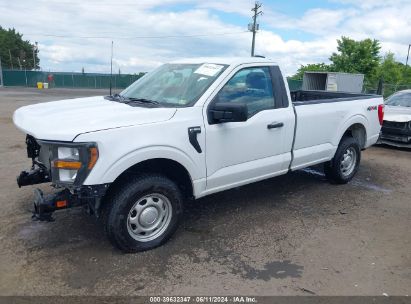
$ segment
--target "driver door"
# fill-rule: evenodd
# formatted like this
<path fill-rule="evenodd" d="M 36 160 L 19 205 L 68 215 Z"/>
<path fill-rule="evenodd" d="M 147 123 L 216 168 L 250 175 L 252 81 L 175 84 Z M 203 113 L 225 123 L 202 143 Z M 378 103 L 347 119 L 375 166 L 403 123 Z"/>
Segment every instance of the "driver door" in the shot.
<path fill-rule="evenodd" d="M 246 103 L 248 108 L 248 119 L 244 122 L 231 122 L 210 124 L 205 117 L 206 140 L 207 188 L 207 192 L 215 192 L 284 173 L 288 170 L 288 164 L 291 159 L 292 131 L 294 127 L 294 115 L 290 107 L 276 107 L 275 96 L 279 94 L 273 93 L 273 87 L 272 76 L 273 71 L 269 66 L 238 68 L 231 77 L 220 89 L 209 104 L 208 109 L 215 103 L 223 102 Z M 210 111 L 206 111 L 206 115 L 211 115 Z"/>

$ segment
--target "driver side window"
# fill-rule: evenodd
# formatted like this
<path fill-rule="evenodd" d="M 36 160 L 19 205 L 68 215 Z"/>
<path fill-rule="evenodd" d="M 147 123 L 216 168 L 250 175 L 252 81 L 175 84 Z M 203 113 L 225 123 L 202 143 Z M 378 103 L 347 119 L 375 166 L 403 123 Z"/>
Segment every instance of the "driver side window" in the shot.
<path fill-rule="evenodd" d="M 274 99 L 272 83 L 270 73 L 268 67 L 254 67 L 252 68 L 246 68 L 239 71 L 229 80 L 215 97 L 216 103 L 225 102 L 230 102 L 246 103 L 248 108 L 248 118 L 261 111 L 274 108 Z"/>

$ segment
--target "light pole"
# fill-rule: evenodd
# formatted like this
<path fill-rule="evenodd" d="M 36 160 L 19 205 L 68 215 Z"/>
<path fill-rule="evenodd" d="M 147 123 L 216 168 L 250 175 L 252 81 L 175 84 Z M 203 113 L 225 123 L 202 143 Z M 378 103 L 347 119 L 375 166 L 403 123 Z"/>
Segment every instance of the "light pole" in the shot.
<path fill-rule="evenodd" d="M 406 64 L 405 66 L 407 69 L 409 56 L 411 44 L 409 44 L 408 47 L 408 51 L 406 60 Z"/>

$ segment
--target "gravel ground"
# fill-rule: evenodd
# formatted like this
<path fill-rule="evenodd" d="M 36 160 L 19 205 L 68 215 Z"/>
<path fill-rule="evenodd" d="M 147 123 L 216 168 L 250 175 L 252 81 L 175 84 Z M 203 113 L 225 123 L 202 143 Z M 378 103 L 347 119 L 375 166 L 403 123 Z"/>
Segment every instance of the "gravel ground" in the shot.
<path fill-rule="evenodd" d="M 0 164 L 2 171 L 0 178 L 0 196 L 2 207 L 0 218 L 0 295 L 270 295 L 398 295 L 408 295 L 411 291 L 411 151 L 384 146 L 372 147 L 364 152 L 359 175 L 347 185 L 331 185 L 325 179 L 321 168 L 312 168 L 210 196 L 187 204 L 183 223 L 175 235 L 166 245 L 151 251 L 135 254 L 124 254 L 113 248 L 106 239 L 98 221 L 79 210 L 73 209 L 56 213 L 56 221 L 51 223 L 31 222 L 30 214 L 33 187 L 18 188 L 15 181 L 16 174 L 30 166 L 30 160 L 26 158 L 24 135 L 14 128 L 11 118 L 13 111 L 23 105 L 66 98 L 107 94 L 107 91 L 54 89 L 42 91 L 23 88 L 0 88 Z M 49 185 L 40 185 L 43 190 L 50 191 Z"/>

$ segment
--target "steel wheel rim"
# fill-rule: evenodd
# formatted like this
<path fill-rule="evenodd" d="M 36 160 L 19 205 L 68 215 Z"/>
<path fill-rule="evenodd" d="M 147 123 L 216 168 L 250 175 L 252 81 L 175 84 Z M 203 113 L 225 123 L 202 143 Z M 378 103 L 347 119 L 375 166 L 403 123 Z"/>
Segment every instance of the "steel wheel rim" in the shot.
<path fill-rule="evenodd" d="M 149 194 L 139 199 L 132 207 L 129 212 L 127 219 L 127 228 L 130 236 L 136 240 L 142 242 L 147 242 L 155 239 L 162 235 L 170 224 L 172 213 L 172 206 L 170 200 L 165 196 L 154 192 L 153 194 Z"/>
<path fill-rule="evenodd" d="M 357 154 L 356 150 L 352 147 L 349 147 L 346 151 L 342 157 L 340 165 L 341 171 L 343 176 L 349 176 L 354 170 L 356 166 L 357 160 Z"/>

